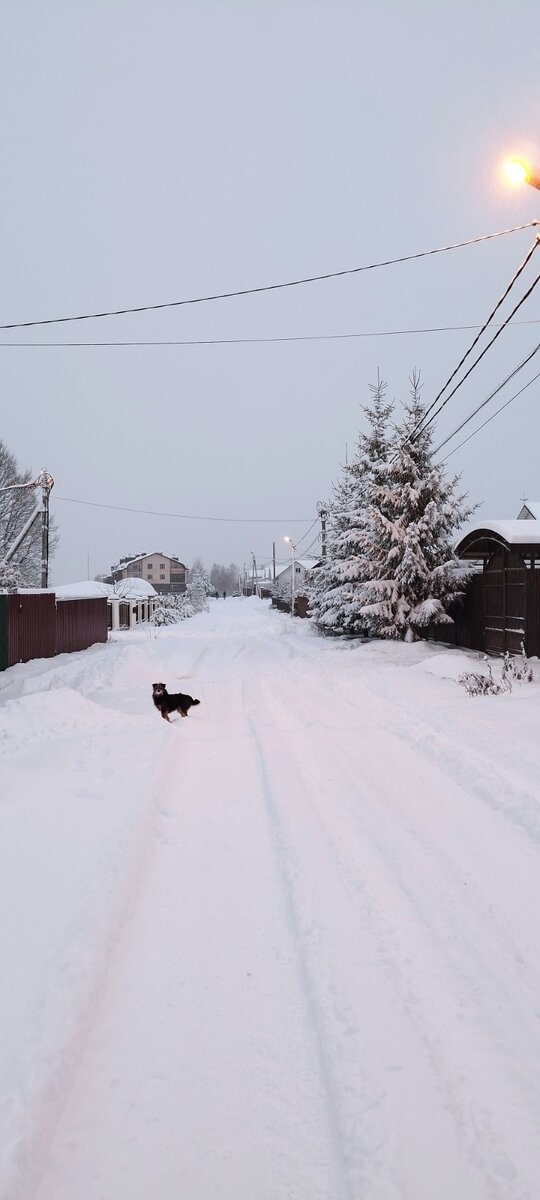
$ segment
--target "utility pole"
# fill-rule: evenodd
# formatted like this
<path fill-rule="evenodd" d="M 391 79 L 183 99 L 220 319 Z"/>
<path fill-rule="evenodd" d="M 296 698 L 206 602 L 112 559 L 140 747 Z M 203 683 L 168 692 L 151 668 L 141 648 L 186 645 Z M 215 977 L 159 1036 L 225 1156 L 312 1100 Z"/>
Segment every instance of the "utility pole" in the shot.
<path fill-rule="evenodd" d="M 41 504 L 42 522 L 41 555 L 41 588 L 48 588 L 49 561 L 49 502 L 50 492 L 54 484 L 54 480 L 46 470 L 42 470 L 37 481 L 42 490 L 42 500 Z"/>
<path fill-rule="evenodd" d="M 252 595 L 256 595 L 256 560 L 255 555 L 253 551 L 251 551 L 252 559 Z"/>
<path fill-rule="evenodd" d="M 36 480 L 23 484 L 13 484 L 0 488 L 2 492 L 20 489 L 34 489 L 41 487 L 42 492 L 41 503 L 38 503 L 21 530 L 9 546 L 4 556 L 3 563 L 7 563 L 12 558 L 30 530 L 37 518 L 41 515 L 41 587 L 45 589 L 48 585 L 49 542 L 49 502 L 50 492 L 54 484 L 54 479 L 46 470 L 42 470 Z"/>
<path fill-rule="evenodd" d="M 275 585 L 276 577 L 276 545 L 274 540 L 273 545 L 273 574 L 272 576 L 273 582 Z"/>
<path fill-rule="evenodd" d="M 323 503 L 319 501 L 317 509 L 321 522 L 321 555 L 322 559 L 325 559 L 327 555 L 327 511 Z"/>

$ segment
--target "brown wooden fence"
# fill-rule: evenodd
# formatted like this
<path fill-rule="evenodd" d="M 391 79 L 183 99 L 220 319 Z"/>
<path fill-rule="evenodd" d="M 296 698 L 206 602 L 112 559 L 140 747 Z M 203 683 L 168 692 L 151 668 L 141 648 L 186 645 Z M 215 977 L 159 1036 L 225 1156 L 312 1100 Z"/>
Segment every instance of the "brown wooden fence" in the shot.
<path fill-rule="evenodd" d="M 107 609 L 107 598 L 96 598 L 94 599 L 66 600 L 58 601 L 56 605 L 56 654 L 85 649 L 96 643 L 107 641 L 108 632 Z"/>
<path fill-rule="evenodd" d="M 37 658 L 48 658 L 60 653 L 85 649 L 94 643 L 107 641 L 107 599 L 56 600 L 54 593 L 18 593 L 0 595 L 0 669 Z"/>
<path fill-rule="evenodd" d="M 303 595 L 295 596 L 294 614 L 296 617 L 305 618 L 308 616 L 309 608 L 308 598 Z M 276 608 L 280 611 L 290 614 L 291 610 L 291 602 L 281 597 L 274 596 L 272 599 L 272 607 Z"/>

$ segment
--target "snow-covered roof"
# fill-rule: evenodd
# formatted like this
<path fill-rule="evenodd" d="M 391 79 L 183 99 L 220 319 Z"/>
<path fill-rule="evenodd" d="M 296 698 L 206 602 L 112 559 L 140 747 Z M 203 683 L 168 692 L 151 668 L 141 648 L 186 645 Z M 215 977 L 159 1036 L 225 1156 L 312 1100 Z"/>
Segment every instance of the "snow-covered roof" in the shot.
<path fill-rule="evenodd" d="M 540 520 L 512 519 L 514 520 L 499 519 L 491 520 L 485 519 L 480 522 L 465 527 L 460 536 L 455 548 L 456 554 L 461 557 L 475 557 L 481 557 L 491 553 L 493 543 L 498 541 L 501 545 L 512 546 L 540 546 Z"/>
<path fill-rule="evenodd" d="M 112 590 L 112 594 L 120 597 L 139 598 L 154 596 L 157 594 L 152 584 L 147 581 L 137 577 L 129 577 L 119 581 Z"/>
<path fill-rule="evenodd" d="M 147 558 L 158 557 L 169 560 L 171 562 L 177 562 L 182 566 L 186 566 L 179 558 L 166 554 L 162 551 L 157 551 L 141 554 L 129 560 L 123 560 L 113 568 L 114 571 L 123 570 Z"/>
<path fill-rule="evenodd" d="M 295 558 L 295 565 L 300 565 L 303 569 L 307 571 L 312 569 L 320 563 L 320 558 Z M 291 567 L 291 559 L 281 564 L 276 564 L 276 579 L 286 570 Z"/>
<path fill-rule="evenodd" d="M 101 581 L 89 580 L 86 580 L 75 583 L 70 583 L 52 587 L 48 590 L 55 593 L 58 599 L 87 599 L 107 597 L 114 594 L 114 587 Z"/>

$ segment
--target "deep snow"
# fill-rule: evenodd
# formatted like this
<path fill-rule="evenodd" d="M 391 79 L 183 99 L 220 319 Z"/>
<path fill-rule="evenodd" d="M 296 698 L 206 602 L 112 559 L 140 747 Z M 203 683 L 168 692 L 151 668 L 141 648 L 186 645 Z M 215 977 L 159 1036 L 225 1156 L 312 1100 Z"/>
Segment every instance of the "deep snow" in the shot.
<path fill-rule="evenodd" d="M 12 668 L 0 675 L 0 743 L 2 778 L 0 846 L 2 1013 L 0 1032 L 0 1196 L 9 1200 L 453 1200 L 536 1200 L 540 1167 L 540 975 L 537 946 L 540 917 L 539 683 L 502 697 L 470 699 L 454 681 L 475 657 L 433 646 L 327 641 L 257 600 L 212 601 L 209 613 L 153 634 L 132 631 L 89 651 Z M 150 685 L 156 678 L 202 699 L 188 720 L 166 725 L 153 710 Z"/>

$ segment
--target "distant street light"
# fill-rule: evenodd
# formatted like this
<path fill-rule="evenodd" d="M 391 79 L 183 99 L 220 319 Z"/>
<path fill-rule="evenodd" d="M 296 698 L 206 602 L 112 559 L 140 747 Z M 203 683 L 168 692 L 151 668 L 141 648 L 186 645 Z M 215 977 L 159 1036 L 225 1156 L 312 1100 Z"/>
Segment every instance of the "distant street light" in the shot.
<path fill-rule="evenodd" d="M 291 544 L 291 569 L 292 573 L 291 580 L 291 618 L 294 617 L 295 591 L 295 562 L 296 546 L 290 537 L 285 536 L 284 540 Z"/>
<path fill-rule="evenodd" d="M 526 183 L 540 191 L 540 176 L 534 173 L 530 166 L 522 160 L 518 159 L 511 159 L 506 162 L 504 168 L 507 176 L 511 183 L 517 186 Z"/>

